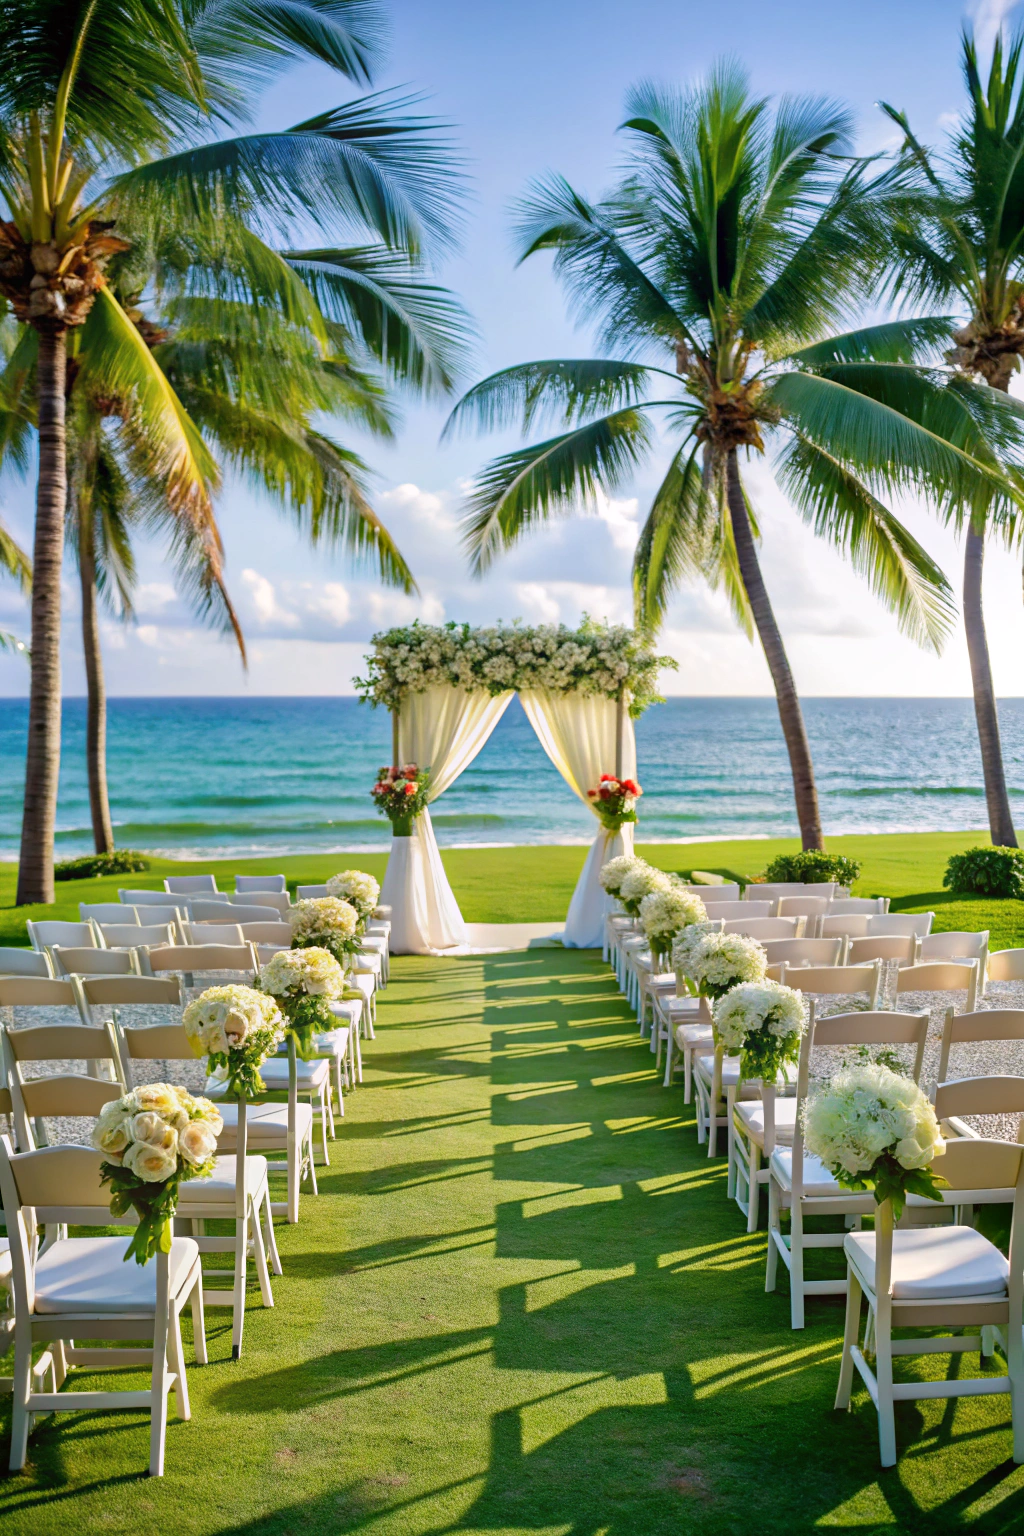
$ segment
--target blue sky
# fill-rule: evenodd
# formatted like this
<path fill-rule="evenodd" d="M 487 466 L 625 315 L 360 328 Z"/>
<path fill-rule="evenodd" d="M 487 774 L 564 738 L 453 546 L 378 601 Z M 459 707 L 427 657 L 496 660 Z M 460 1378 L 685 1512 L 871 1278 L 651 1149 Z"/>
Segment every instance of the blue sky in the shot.
<path fill-rule="evenodd" d="M 524 0 L 515 5 L 459 0 L 391 0 L 391 52 L 380 85 L 410 85 L 428 95 L 432 111 L 452 123 L 472 180 L 464 243 L 441 271 L 474 316 L 481 337 L 466 378 L 529 357 L 587 354 L 589 338 L 572 327 L 545 258 L 514 269 L 508 207 L 531 177 L 555 168 L 586 191 L 600 192 L 614 173 L 621 147 L 616 135 L 625 89 L 640 77 L 685 83 L 726 53 L 745 62 L 758 92 L 817 92 L 843 98 L 857 114 L 861 150 L 878 151 L 891 142 L 890 126 L 873 105 L 881 97 L 905 107 L 922 137 L 937 141 L 959 108 L 958 32 L 967 18 L 987 43 L 1014 0 L 981 0 L 971 8 L 946 0 L 778 0 L 715 5 L 685 0 Z M 411 618 L 577 620 L 582 612 L 628 619 L 628 573 L 637 527 L 663 468 L 658 461 L 591 516 L 555 526 L 508 555 L 483 584 L 470 581 L 459 547 L 456 513 L 468 478 L 504 442 L 467 438 L 439 447 L 444 409 L 409 404 L 398 442 L 386 448 L 351 438 L 377 470 L 377 501 L 422 586 L 419 600 L 392 594 L 350 571 L 343 558 L 305 549 L 287 518 L 239 484 L 227 486 L 218 512 L 226 541 L 228 575 L 251 645 L 248 678 L 228 643 L 200 628 L 176 597 L 158 546 L 143 550 L 138 626 L 105 625 L 103 634 L 112 694 L 344 693 L 374 629 Z M 859 580 L 802 526 L 760 465 L 749 476 L 764 528 L 764 569 L 802 690 L 819 694 L 966 694 L 970 689 L 965 649 L 959 634 L 939 660 L 905 642 Z M 667 685 L 679 693 L 768 693 L 771 685 L 760 652 L 737 633 L 721 599 L 699 588 L 682 593 L 669 615 L 663 644 L 681 663 Z M 985 579 L 997 689 L 1005 695 L 1023 693 L 1024 619 L 1018 559 L 993 549 Z M 295 70 L 261 101 L 258 121 L 282 127 L 352 94 L 324 69 Z M 959 552 L 952 536 L 913 504 L 905 517 L 958 585 Z M 68 567 L 64 660 L 65 692 L 83 692 L 74 571 Z M 30 487 L 3 487 L 3 516 L 29 536 Z M 25 605 L 10 584 L 0 587 L 0 626 L 27 634 Z M 0 695 L 25 692 L 28 671 L 18 659 L 0 657 Z"/>

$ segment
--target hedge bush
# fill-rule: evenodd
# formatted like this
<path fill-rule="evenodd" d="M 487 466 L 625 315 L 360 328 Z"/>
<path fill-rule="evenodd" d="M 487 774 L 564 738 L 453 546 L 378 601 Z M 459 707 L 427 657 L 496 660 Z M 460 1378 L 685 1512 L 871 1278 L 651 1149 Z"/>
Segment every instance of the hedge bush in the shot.
<path fill-rule="evenodd" d="M 86 879 L 104 875 L 135 873 L 147 871 L 150 867 L 150 861 L 140 852 L 126 849 L 91 855 L 86 855 L 56 863 L 54 869 L 54 880 Z"/>
<path fill-rule="evenodd" d="M 957 895 L 975 895 L 997 898 L 1024 898 L 1024 849 L 997 846 L 981 846 L 950 856 L 942 884 Z"/>
<path fill-rule="evenodd" d="M 822 850 L 806 850 L 797 853 L 777 856 L 768 866 L 763 878 L 768 883 L 778 882 L 835 883 L 849 887 L 859 877 L 861 866 L 857 861 L 842 855 L 828 853 Z"/>

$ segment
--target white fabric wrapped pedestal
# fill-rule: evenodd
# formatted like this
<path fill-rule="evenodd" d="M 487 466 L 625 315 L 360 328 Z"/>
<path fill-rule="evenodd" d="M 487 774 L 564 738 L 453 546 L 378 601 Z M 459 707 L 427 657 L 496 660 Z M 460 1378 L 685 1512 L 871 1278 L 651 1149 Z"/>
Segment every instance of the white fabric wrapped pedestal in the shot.
<path fill-rule="evenodd" d="M 603 696 L 554 693 L 540 690 L 520 692 L 521 703 L 546 753 L 567 784 L 600 821 L 586 790 L 596 787 L 602 773 L 615 773 L 618 758 L 622 778 L 636 778 L 636 752 L 633 722 L 626 711 L 622 720 L 616 700 Z M 609 858 L 633 851 L 633 824 L 626 824 L 618 833 L 600 829 L 589 852 L 569 906 L 562 941 L 567 947 L 602 947 L 604 920 L 612 902 L 598 881 L 601 867 Z M 621 725 L 621 742 L 615 739 Z"/>
<path fill-rule="evenodd" d="M 393 954 L 453 954 L 468 952 L 468 932 L 444 870 L 428 810 L 415 819 L 412 837 L 393 837 L 389 861 L 381 892 L 381 901 L 392 907 L 390 945 Z M 430 770 L 428 801 L 433 801 L 459 777 L 481 750 L 513 697 L 511 690 L 496 696 L 439 686 L 405 697 L 398 720 L 401 758 Z"/>

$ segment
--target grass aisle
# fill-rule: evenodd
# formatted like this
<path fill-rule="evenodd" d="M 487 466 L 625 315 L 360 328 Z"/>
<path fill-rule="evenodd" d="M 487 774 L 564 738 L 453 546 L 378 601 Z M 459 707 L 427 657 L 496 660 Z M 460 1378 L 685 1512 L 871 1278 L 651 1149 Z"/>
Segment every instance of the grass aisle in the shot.
<path fill-rule="evenodd" d="M 901 1466 L 880 1475 L 873 1412 L 862 1394 L 852 1417 L 833 1415 L 841 1303 L 813 1301 L 805 1333 L 789 1332 L 787 1291 L 764 1297 L 762 1235 L 746 1236 L 737 1209 L 724 1200 L 724 1168 L 701 1155 L 680 1092 L 661 1089 L 627 1010 L 595 955 L 545 949 L 464 961 L 396 960 L 363 1088 L 352 1096 L 319 1200 L 303 1199 L 301 1224 L 280 1234 L 286 1275 L 276 1282 L 277 1310 L 249 1313 L 243 1361 L 231 1365 L 224 1317 L 217 1318 L 209 1368 L 190 1371 L 194 1421 L 169 1425 L 166 1479 L 146 1481 L 147 1431 L 142 1420 L 80 1415 L 36 1432 L 31 1473 L 0 1483 L 0 1518 L 10 1532 L 214 1532 L 511 1536 L 677 1536 L 681 1533 L 925 1532 L 1018 1530 L 1024 1471 L 1009 1464 L 1006 1399 L 900 1407 Z"/>

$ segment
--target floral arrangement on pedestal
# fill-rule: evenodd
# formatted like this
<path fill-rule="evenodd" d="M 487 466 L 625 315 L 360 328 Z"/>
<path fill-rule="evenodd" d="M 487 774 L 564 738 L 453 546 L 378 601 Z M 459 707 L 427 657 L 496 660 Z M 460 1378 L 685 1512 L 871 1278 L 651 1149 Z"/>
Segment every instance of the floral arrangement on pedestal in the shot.
<path fill-rule="evenodd" d="M 643 899 L 655 891 L 666 891 L 671 885 L 670 877 L 662 871 L 651 866 L 644 861 L 637 859 L 633 867 L 626 874 L 619 885 L 618 898 L 625 911 L 634 918 L 638 917 Z"/>
<path fill-rule="evenodd" d="M 230 984 L 207 989 L 184 1009 L 182 1023 L 196 1056 L 207 1056 L 211 1079 L 219 1087 L 222 1083 L 226 1096 L 253 1099 L 265 1093 L 265 1086 L 258 1070 L 265 1059 L 274 1052 L 285 1034 L 284 1019 L 274 999 L 265 993 L 243 985 Z"/>
<path fill-rule="evenodd" d="M 939 1201 L 944 1181 L 932 1171 L 931 1164 L 946 1151 L 933 1106 L 917 1083 L 877 1062 L 845 1067 L 805 1103 L 803 1114 L 804 1141 L 807 1149 L 821 1160 L 842 1187 L 852 1190 L 873 1190 L 876 1205 L 891 1199 L 894 1218 L 899 1220 L 908 1192 Z"/>
<path fill-rule="evenodd" d="M 373 914 L 379 901 L 380 887 L 376 879 L 370 874 L 356 870 L 346 870 L 329 877 L 326 883 L 328 895 L 346 901 L 356 909 L 360 922 L 364 924 Z"/>
<path fill-rule="evenodd" d="M 656 655 L 646 637 L 632 629 L 595 622 L 586 618 L 577 631 L 560 624 L 532 627 L 516 623 L 476 629 L 451 622 L 440 628 L 416 623 L 374 635 L 365 678 L 355 680 L 356 690 L 364 700 L 391 710 L 399 709 L 406 696 L 438 685 L 495 695 L 508 690 L 553 692 L 626 697 L 630 714 L 635 718 L 659 698 L 656 685 L 659 668 L 677 666 L 673 659 Z"/>
<path fill-rule="evenodd" d="M 407 764 L 401 767 L 381 767 L 371 793 L 377 810 L 391 820 L 393 836 L 412 836 L 414 818 L 426 808 L 429 779 L 429 770 L 420 770 L 416 764 Z"/>
<path fill-rule="evenodd" d="M 607 831 L 618 831 L 624 823 L 636 823 L 636 803 L 643 791 L 633 779 L 620 779 L 610 774 L 602 774 L 598 786 L 587 791 L 588 799 Z"/>
<path fill-rule="evenodd" d="M 686 973 L 695 985 L 700 995 L 714 999 L 720 998 L 734 987 L 744 983 L 762 983 L 766 978 L 767 958 L 763 947 L 756 941 L 739 934 L 710 931 L 703 934 L 692 946 L 689 953 Z"/>
<path fill-rule="evenodd" d="M 758 983 L 740 983 L 715 1001 L 713 1012 L 715 1034 L 728 1054 L 741 1054 L 741 1071 L 744 1078 L 759 1078 L 768 1083 L 777 1082 L 786 1064 L 798 1061 L 801 1038 L 806 1028 L 802 994 L 796 989 L 766 980 Z"/>
<path fill-rule="evenodd" d="M 701 899 L 677 882 L 671 882 L 663 888 L 657 888 L 643 898 L 639 908 L 640 925 L 650 944 L 652 954 L 657 961 L 662 962 L 671 954 L 675 937 L 685 928 L 705 921 L 707 917 L 706 909 Z"/>
<path fill-rule="evenodd" d="M 622 881 L 633 869 L 642 865 L 644 861 L 640 860 L 634 855 L 619 855 L 603 864 L 599 873 L 599 881 L 605 891 L 614 898 L 619 898 Z"/>
<path fill-rule="evenodd" d="M 312 947 L 326 949 L 346 972 L 350 968 L 352 957 L 360 947 L 361 924 L 356 908 L 350 903 L 336 896 L 300 899 L 288 912 L 292 930 L 292 950 Z"/>
<path fill-rule="evenodd" d="M 259 972 L 257 984 L 260 990 L 273 998 L 285 1019 L 287 1030 L 293 1034 L 299 1054 L 305 1061 L 316 1055 L 315 1034 L 327 1032 L 337 1026 L 328 1004 L 343 997 L 345 989 L 344 971 L 332 954 L 324 948 L 308 946 L 303 948 L 278 952 Z"/>
<path fill-rule="evenodd" d="M 102 1153 L 101 1181 L 111 1186 L 110 1213 L 118 1219 L 134 1208 L 139 1220 L 124 1256 L 144 1266 L 156 1252 L 169 1252 L 180 1183 L 212 1175 L 218 1137 L 224 1125 L 213 1102 L 172 1085 L 156 1082 L 138 1088 L 103 1106 L 92 1135 L 93 1146 Z"/>

